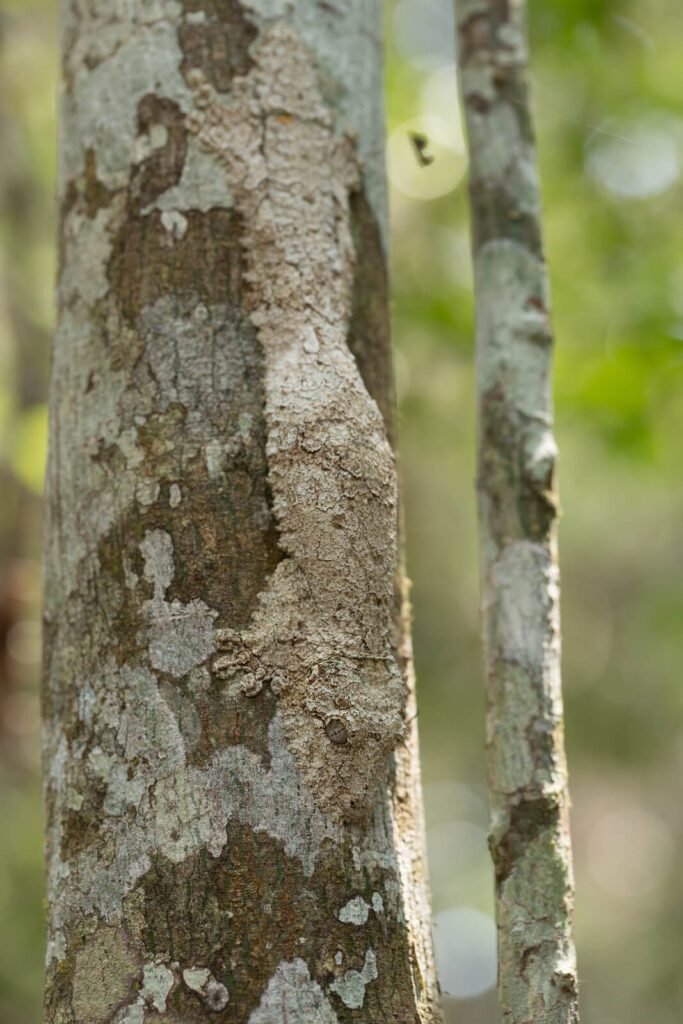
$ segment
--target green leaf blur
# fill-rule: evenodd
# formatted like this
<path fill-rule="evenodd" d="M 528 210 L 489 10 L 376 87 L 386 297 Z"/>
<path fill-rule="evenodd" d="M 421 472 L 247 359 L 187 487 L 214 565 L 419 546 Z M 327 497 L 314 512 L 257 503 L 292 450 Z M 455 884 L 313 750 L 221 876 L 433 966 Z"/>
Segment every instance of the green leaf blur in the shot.
<path fill-rule="evenodd" d="M 577 884 L 577 936 L 583 1024 L 678 1021 L 683 990 L 677 955 L 683 936 L 683 900 L 675 866 L 683 851 L 679 783 L 683 751 L 683 585 L 683 478 L 679 448 L 683 416 L 683 9 L 672 0 L 530 2 L 533 88 L 557 342 L 555 361 L 556 430 L 560 453 L 563 666 Z M 465 179 L 437 199 L 421 200 L 404 195 L 390 161 L 394 330 L 400 407 L 400 442 L 405 489 L 409 571 L 412 576 L 422 751 L 434 911 L 467 905 L 492 914 L 492 885 L 484 842 L 465 865 L 456 826 L 486 826 L 480 807 L 463 806 L 462 791 L 485 800 L 484 719 L 479 643 L 474 444 L 473 319 Z M 448 104 L 431 111 L 425 104 L 436 69 L 422 70 L 411 61 L 410 43 L 419 49 L 419 12 L 412 38 L 396 34 L 396 10 L 412 0 L 398 0 L 387 8 L 389 132 L 430 113 L 449 118 Z M 446 998 L 447 1019 L 462 1024 L 491 1024 L 498 1019 L 492 991 L 475 998 Z M 459 947 L 439 933 L 435 941 L 455 958 Z"/>

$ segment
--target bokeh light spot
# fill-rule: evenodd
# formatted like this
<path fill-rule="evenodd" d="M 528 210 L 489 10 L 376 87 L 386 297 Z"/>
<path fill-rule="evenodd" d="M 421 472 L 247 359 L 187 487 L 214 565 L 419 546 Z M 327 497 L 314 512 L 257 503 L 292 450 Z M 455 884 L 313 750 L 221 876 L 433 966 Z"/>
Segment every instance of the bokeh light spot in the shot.
<path fill-rule="evenodd" d="M 464 153 L 466 148 L 460 105 L 458 95 L 456 71 L 455 64 L 440 69 L 427 77 L 422 89 L 420 100 L 421 114 L 425 117 L 433 117 L 439 119 L 434 128 L 438 141 L 444 145 Z"/>
<path fill-rule="evenodd" d="M 447 194 L 455 189 L 463 179 L 467 166 L 467 159 L 463 148 L 459 147 L 452 129 L 444 119 L 437 116 L 420 116 L 404 122 L 389 136 L 387 155 L 388 172 L 391 185 L 410 198 L 420 200 L 431 200 Z M 415 137 L 426 140 L 423 155 L 430 163 L 423 163 L 415 145 Z"/>
<path fill-rule="evenodd" d="M 589 143 L 586 161 L 587 172 L 608 191 L 618 198 L 629 200 L 648 199 L 664 193 L 679 180 L 681 172 L 680 145 L 680 124 L 671 119 L 643 118 L 611 121 L 593 135 Z"/>
<path fill-rule="evenodd" d="M 463 999 L 472 998 L 482 994 L 495 985 L 497 973 L 496 952 L 496 928 L 492 917 L 470 907 L 461 906 L 450 908 L 436 915 L 434 921 L 434 935 L 437 970 L 441 988 L 446 994 Z"/>

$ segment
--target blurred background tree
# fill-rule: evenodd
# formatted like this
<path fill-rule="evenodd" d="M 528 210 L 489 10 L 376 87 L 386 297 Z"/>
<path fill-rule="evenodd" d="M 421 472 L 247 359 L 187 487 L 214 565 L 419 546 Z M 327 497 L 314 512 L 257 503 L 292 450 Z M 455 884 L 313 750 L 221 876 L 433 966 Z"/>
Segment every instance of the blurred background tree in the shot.
<path fill-rule="evenodd" d="M 679 781 L 683 764 L 683 477 L 679 447 L 683 429 L 683 10 L 677 0 L 540 0 L 531 6 L 534 91 L 557 338 L 555 388 L 563 518 L 560 535 L 563 588 L 564 676 L 577 878 L 577 936 L 583 1024 L 678 1024 L 683 997 L 679 952 L 683 937 L 683 899 L 676 868 L 683 851 L 683 809 Z M 413 579 L 421 736 L 437 946 L 449 1019 L 466 1024 L 496 1022 L 491 870 L 487 850 L 474 481 L 474 401 L 471 279 L 465 189 L 467 158 L 458 126 L 451 0 L 398 0 L 387 3 L 388 162 L 392 191 L 394 326 L 410 573 Z M 0 703 L 0 1024 L 35 1024 L 39 1019 L 43 950 L 41 832 L 37 682 L 39 668 L 40 500 L 45 453 L 45 404 L 54 273 L 54 103 L 57 55 L 56 0 L 0 0 Z M 420 167 L 408 131 L 426 134 L 433 163 Z"/>

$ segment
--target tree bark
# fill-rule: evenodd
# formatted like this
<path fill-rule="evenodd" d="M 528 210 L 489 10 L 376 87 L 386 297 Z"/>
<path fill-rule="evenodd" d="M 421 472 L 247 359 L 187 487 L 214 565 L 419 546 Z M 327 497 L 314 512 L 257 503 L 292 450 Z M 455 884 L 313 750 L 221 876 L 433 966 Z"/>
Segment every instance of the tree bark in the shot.
<path fill-rule="evenodd" d="M 379 3 L 258 0 L 64 0 L 60 184 L 59 324 L 54 348 L 47 500 L 44 701 L 49 925 L 45 1014 L 48 1024 L 232 1021 L 254 1024 L 436 1021 L 439 1017 L 427 899 L 407 613 L 399 559 L 388 322 Z"/>
<path fill-rule="evenodd" d="M 470 148 L 470 197 L 475 280 L 479 425 L 478 476 L 483 621 L 487 696 L 487 752 L 492 821 L 490 844 L 495 868 L 499 958 L 499 999 L 505 1024 L 567 1024 L 578 1021 L 576 965 L 572 933 L 573 889 L 560 672 L 559 584 L 556 543 L 557 498 L 555 488 L 556 445 L 552 433 L 551 368 L 552 343 L 546 268 L 542 249 L 539 187 L 527 83 L 527 51 L 523 0 L 463 0 L 457 4 L 459 71 Z"/>

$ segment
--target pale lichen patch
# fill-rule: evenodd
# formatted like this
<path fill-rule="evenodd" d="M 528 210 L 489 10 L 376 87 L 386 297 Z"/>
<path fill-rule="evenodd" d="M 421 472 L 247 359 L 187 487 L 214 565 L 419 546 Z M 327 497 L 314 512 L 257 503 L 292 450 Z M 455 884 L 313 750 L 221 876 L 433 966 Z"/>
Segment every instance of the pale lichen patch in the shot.
<path fill-rule="evenodd" d="M 154 595 L 156 600 L 163 600 L 164 593 L 171 583 L 175 572 L 173 562 L 173 540 L 167 532 L 160 530 L 148 531 L 140 545 L 140 549 L 144 559 L 144 578 L 154 585 Z"/>
<path fill-rule="evenodd" d="M 63 120 L 68 130 L 64 134 L 65 142 L 61 149 L 62 164 L 60 176 L 64 184 L 80 175 L 84 151 L 91 149 L 97 154 L 97 173 L 102 185 L 111 190 L 125 188 L 129 181 L 131 161 L 138 137 L 137 116 L 139 102 L 144 96 L 157 92 L 157 82 L 164 81 L 164 96 L 187 110 L 191 96 L 179 69 L 182 58 L 175 25 L 172 20 L 164 19 L 149 25 L 142 25 L 132 37 L 128 34 L 108 56 L 89 71 L 83 63 L 75 65 L 71 90 L 67 95 L 63 108 Z M 89 43 L 98 33 L 94 30 Z"/>
<path fill-rule="evenodd" d="M 146 159 L 156 150 L 163 148 L 168 143 L 168 130 L 166 126 L 158 123 L 154 123 L 144 132 L 136 138 L 135 145 L 135 160 L 139 163 Z"/>
<path fill-rule="evenodd" d="M 143 213 L 147 214 L 155 209 L 163 211 L 184 211 L 195 210 L 205 214 L 212 209 L 230 209 L 233 205 L 233 196 L 219 163 L 215 157 L 201 149 L 193 136 L 188 136 L 187 151 L 180 181 L 163 192 L 144 208 Z"/>
<path fill-rule="evenodd" d="M 174 239 L 182 239 L 187 232 L 188 226 L 187 218 L 178 210 L 164 210 L 161 214 L 161 223 L 170 236 Z"/>
<path fill-rule="evenodd" d="M 71 923 L 75 916 L 97 913 L 108 921 L 115 921 L 121 912 L 123 899 L 149 870 L 154 855 L 159 853 L 177 865 L 197 850 L 205 848 L 212 857 L 219 857 L 226 844 L 226 823 L 234 820 L 266 833 L 283 845 L 286 856 L 300 860 L 305 876 L 311 878 L 321 851 L 328 843 L 339 844 L 340 827 L 324 817 L 303 784 L 295 761 L 285 745 L 282 724 L 276 713 L 269 726 L 269 768 L 264 768 L 261 758 L 243 746 L 227 747 L 203 767 L 186 766 L 183 741 L 165 702 L 160 699 L 155 678 L 149 674 L 150 691 L 144 690 L 145 675 L 127 668 L 132 680 L 138 679 L 137 703 L 120 726 L 130 764 L 137 757 L 141 763 L 130 779 L 114 770 L 106 796 L 116 816 L 108 818 L 106 854 L 86 849 L 64 864 L 59 858 L 57 846 L 50 862 L 50 889 L 58 895 L 65 879 L 69 881 L 70 901 L 57 901 L 52 923 L 55 930 Z M 120 815 L 126 804 L 138 799 L 140 777 L 156 784 L 145 788 L 132 823 Z M 100 759 L 98 770 L 112 773 L 112 761 Z M 161 763 L 155 755 L 161 750 L 167 754 Z M 296 806 L 291 799 L 292 791 L 300 794 Z"/>
<path fill-rule="evenodd" d="M 478 172 L 483 180 L 497 179 L 506 173 L 513 162 L 519 142 L 519 121 L 516 109 L 512 105 L 494 105 L 485 117 L 478 118 L 476 114 L 470 119 L 470 133 L 475 136 L 478 127 L 482 126 L 481 130 L 486 132 L 486 147 L 481 146 L 481 151 L 484 155 L 478 167 Z"/>
<path fill-rule="evenodd" d="M 146 964 L 143 970 L 143 986 L 140 993 L 143 1000 L 160 1012 L 164 1012 L 166 1008 L 166 1001 L 173 987 L 175 981 L 173 972 L 163 964 Z"/>
<path fill-rule="evenodd" d="M 290 962 L 282 961 L 269 981 L 258 1007 L 250 1015 L 248 1024 L 279 1024 L 283 1021 L 294 1024 L 338 1024 L 338 1019 L 325 995 L 317 982 L 311 978 L 308 966 L 303 959 L 297 958 Z"/>
<path fill-rule="evenodd" d="M 378 978 L 378 974 L 375 953 L 372 949 L 367 949 L 364 964 L 361 970 L 348 970 L 342 977 L 335 980 L 330 986 L 331 991 L 335 992 L 349 1009 L 361 1009 L 365 1000 L 365 990 L 367 985 Z"/>
<path fill-rule="evenodd" d="M 65 804 L 71 810 L 77 811 L 80 810 L 83 804 L 83 794 L 79 792 L 73 787 L 69 787 L 67 790 Z"/>
<path fill-rule="evenodd" d="M 209 968 L 198 968 L 194 967 L 183 970 L 183 979 L 186 985 L 195 992 L 201 993 L 203 988 L 208 980 L 210 975 Z"/>
<path fill-rule="evenodd" d="M 147 508 L 153 505 L 157 500 L 161 490 L 159 482 L 155 480 L 139 480 L 135 486 L 135 498 L 143 508 Z"/>
<path fill-rule="evenodd" d="M 140 999 L 126 1007 L 115 1016 L 115 1024 L 143 1024 L 145 1017 L 145 1003 Z"/>
<path fill-rule="evenodd" d="M 493 564 L 486 592 L 488 606 L 494 614 L 492 638 L 496 655 L 512 664 L 517 664 L 532 671 L 542 662 L 544 647 L 548 639 L 548 627 L 554 606 L 548 589 L 558 572 L 545 545 L 524 540 L 506 544 Z M 545 581 L 545 585 L 539 584 L 539 579 Z"/>
<path fill-rule="evenodd" d="M 64 933 L 58 929 L 54 934 L 49 937 L 46 944 L 45 965 L 47 970 L 54 962 L 58 962 L 64 959 L 66 955 L 66 941 Z"/>
<path fill-rule="evenodd" d="M 200 600 L 195 600 L 186 605 L 176 600 L 169 604 L 163 603 L 147 605 L 149 616 L 148 636 L 150 663 L 156 669 L 178 678 L 183 677 L 193 668 L 205 662 L 215 651 L 214 632 L 214 623 L 217 613 Z"/>
<path fill-rule="evenodd" d="M 351 898 L 339 911 L 338 918 L 342 923 L 352 924 L 358 926 L 365 924 L 367 921 L 371 907 L 364 899 L 361 895 Z"/>
<path fill-rule="evenodd" d="M 205 459 L 208 472 L 211 479 L 215 479 L 219 477 L 223 471 L 224 465 L 225 452 L 223 444 L 217 439 L 213 439 L 207 443 L 205 450 Z"/>
<path fill-rule="evenodd" d="M 208 968 L 199 968 L 195 967 L 183 970 L 183 979 L 187 987 L 199 995 L 215 1013 L 225 1008 L 229 1000 L 229 994 L 226 986 L 216 980 L 211 973 Z"/>
<path fill-rule="evenodd" d="M 339 910 L 338 919 L 343 923 L 359 926 L 364 925 L 367 921 L 371 910 L 377 914 L 384 913 L 384 903 L 382 897 L 379 893 L 373 892 L 371 899 L 371 903 L 367 903 L 365 899 L 360 895 L 352 898 Z"/>
<path fill-rule="evenodd" d="M 190 670 L 206 661 L 215 652 L 214 623 L 217 613 L 197 598 L 186 605 L 177 600 L 167 603 L 164 596 L 173 579 L 175 572 L 173 562 L 173 543 L 169 534 L 161 530 L 147 531 L 140 547 L 145 563 L 144 575 L 154 586 L 154 597 L 143 604 L 143 612 L 148 622 L 147 635 L 150 663 L 156 669 L 177 677 L 185 676 Z"/>
<path fill-rule="evenodd" d="M 76 208 L 67 215 L 61 233 L 65 269 L 60 278 L 59 290 L 65 301 L 73 304 L 76 298 L 80 299 L 86 306 L 90 306 L 105 295 L 110 287 L 107 275 L 107 266 L 111 252 L 111 227 L 121 209 L 121 201 L 116 199 L 111 206 L 98 210 L 93 218 L 88 218 L 85 212 Z M 82 236 L 86 218 L 88 223 L 88 246 L 83 245 Z"/>

